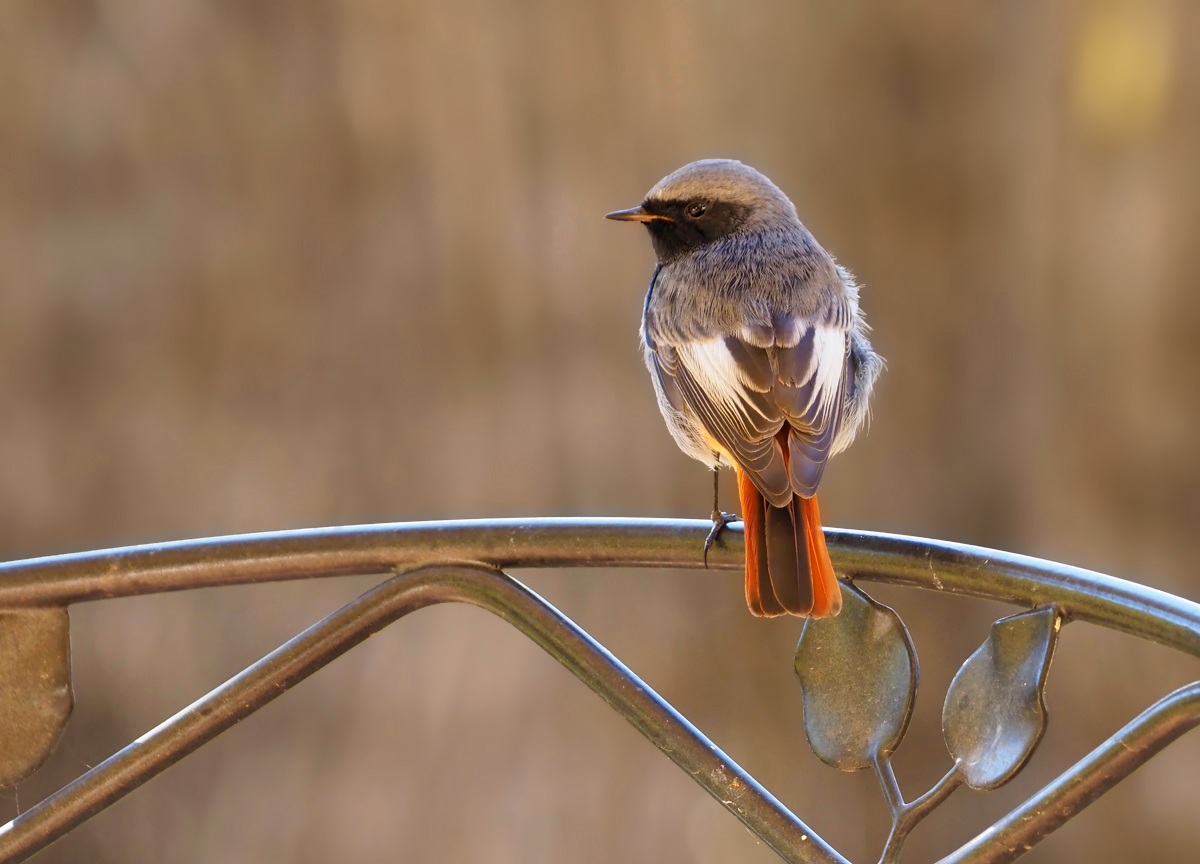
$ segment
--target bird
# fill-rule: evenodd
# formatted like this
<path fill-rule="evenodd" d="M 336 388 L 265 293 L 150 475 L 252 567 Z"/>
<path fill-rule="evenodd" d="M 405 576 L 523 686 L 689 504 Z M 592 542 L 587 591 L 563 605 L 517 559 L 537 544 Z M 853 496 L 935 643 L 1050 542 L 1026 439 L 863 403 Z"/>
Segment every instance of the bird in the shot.
<path fill-rule="evenodd" d="M 606 214 L 608 219 L 640 223 L 647 227 L 657 260 L 644 303 L 639 335 L 661 415 L 680 450 L 714 470 L 713 528 L 705 542 L 704 556 L 733 516 L 718 508 L 717 469 L 730 466 L 736 471 L 746 548 L 745 596 L 753 616 L 827 617 L 841 611 L 841 591 L 826 547 L 816 495 L 828 459 L 848 447 L 869 417 L 870 396 L 884 361 L 871 347 L 854 276 L 821 247 L 801 222 L 792 201 L 763 174 L 735 159 L 706 159 L 686 165 L 654 184 L 639 206 Z"/>

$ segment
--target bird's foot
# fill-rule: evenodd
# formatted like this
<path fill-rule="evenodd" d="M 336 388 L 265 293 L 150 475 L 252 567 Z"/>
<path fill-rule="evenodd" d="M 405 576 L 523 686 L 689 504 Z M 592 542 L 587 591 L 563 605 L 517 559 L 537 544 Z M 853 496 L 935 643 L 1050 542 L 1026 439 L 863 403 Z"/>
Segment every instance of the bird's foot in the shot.
<path fill-rule="evenodd" d="M 709 550 L 716 541 L 728 523 L 739 520 L 737 514 L 723 512 L 716 508 L 711 514 L 712 528 L 706 538 L 703 550 L 703 557 L 705 569 L 708 569 L 707 558 Z"/>

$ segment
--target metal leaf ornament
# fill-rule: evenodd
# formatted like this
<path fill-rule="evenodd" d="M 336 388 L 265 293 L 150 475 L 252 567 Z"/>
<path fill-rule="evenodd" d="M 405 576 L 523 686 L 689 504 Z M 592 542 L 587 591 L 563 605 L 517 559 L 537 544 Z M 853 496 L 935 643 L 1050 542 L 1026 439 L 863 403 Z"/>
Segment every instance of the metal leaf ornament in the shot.
<path fill-rule="evenodd" d="M 943 711 L 943 731 L 948 748 L 960 765 L 966 784 L 978 790 L 992 790 L 1011 780 L 1032 754 L 1045 730 L 1047 715 L 1044 700 L 1044 689 L 1062 621 L 1054 608 L 1042 608 L 996 621 L 987 640 L 963 665 L 949 687 Z"/>
<path fill-rule="evenodd" d="M 878 758 L 891 753 L 900 743 L 913 711 L 919 667 L 911 638 L 898 615 L 851 585 L 842 585 L 843 607 L 839 616 L 806 621 L 795 655 L 795 668 L 802 689 L 805 729 L 810 745 L 821 761 L 847 772 L 871 767 Z"/>
<path fill-rule="evenodd" d="M 0 610 L 0 787 L 15 784 L 36 770 L 50 754 L 60 737 L 74 704 L 71 686 L 69 617 L 66 608 Z"/>

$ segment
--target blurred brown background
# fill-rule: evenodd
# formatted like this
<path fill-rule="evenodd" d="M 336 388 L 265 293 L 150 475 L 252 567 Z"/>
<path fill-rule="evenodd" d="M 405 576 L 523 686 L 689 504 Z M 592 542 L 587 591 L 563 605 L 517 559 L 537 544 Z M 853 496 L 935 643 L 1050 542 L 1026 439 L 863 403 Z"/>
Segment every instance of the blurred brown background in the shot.
<path fill-rule="evenodd" d="M 601 220 L 689 159 L 738 157 L 766 172 L 793 197 L 807 226 L 860 280 L 877 347 L 888 359 L 870 433 L 828 471 L 821 498 L 827 523 L 968 541 L 1065 560 L 1200 598 L 1200 293 L 1200 6 L 1191 0 L 951 2 L 322 0 L 8 0 L 0 15 L 0 558 L 232 532 L 389 520 L 508 515 L 707 515 L 710 476 L 675 450 L 657 414 L 635 336 L 653 256 L 643 232 Z M 427 610 L 380 635 L 42 854 L 43 862 L 770 862 L 773 855 L 585 688 L 515 632 L 473 609 Z M 888 824 L 873 778 L 828 770 L 807 751 L 791 658 L 799 622 L 751 620 L 734 574 L 583 571 L 522 576 L 597 636 L 854 861 L 875 860 Z M 6 820 L 370 584 L 354 580 L 205 591 L 78 606 L 72 610 L 77 708 L 65 739 L 45 770 L 0 798 Z M 1082 624 L 1066 630 L 1050 681 L 1051 731 L 1028 772 L 998 794 L 959 793 L 911 838 L 906 861 L 929 860 L 956 847 L 1171 688 L 1197 676 L 1195 662 Z M 1200 739 L 1184 739 L 1028 856 L 1030 862 L 1191 861 L 1200 842 Z M 949 766 L 937 723 L 946 683 L 1005 607 L 878 588 L 909 621 L 923 661 L 918 714 L 897 762 L 902 786 L 914 798 Z"/>

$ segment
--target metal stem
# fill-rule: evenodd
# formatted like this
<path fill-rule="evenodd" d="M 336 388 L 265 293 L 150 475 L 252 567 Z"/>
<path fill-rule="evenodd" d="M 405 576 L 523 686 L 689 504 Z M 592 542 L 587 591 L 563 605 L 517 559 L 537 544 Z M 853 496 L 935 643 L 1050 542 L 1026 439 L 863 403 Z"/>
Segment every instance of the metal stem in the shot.
<path fill-rule="evenodd" d="M 961 770 L 961 762 L 956 762 L 942 778 L 929 790 L 923 795 L 906 806 L 903 816 L 907 816 L 914 826 L 919 821 L 924 818 L 938 806 L 956 789 L 963 784 L 964 780 Z"/>
<path fill-rule="evenodd" d="M 444 602 L 467 602 L 488 610 L 522 631 L 584 682 L 788 862 L 811 864 L 850 864 L 595 640 L 538 596 L 503 573 L 475 565 L 429 567 L 400 574 L 371 589 L 163 723 L 30 810 L 0 828 L 0 863 L 21 861 L 96 814 L 387 625 L 417 609 Z"/>
<path fill-rule="evenodd" d="M 881 753 L 876 755 L 873 763 L 877 778 L 894 822 L 906 806 L 891 763 L 890 756 Z"/>
<path fill-rule="evenodd" d="M 879 864 L 894 864 L 898 861 L 904 843 L 915 826 L 948 798 L 950 794 L 964 782 L 961 772 L 961 763 L 956 761 L 949 771 L 929 790 L 911 803 L 906 803 L 903 798 L 888 754 L 878 754 L 873 762 L 877 777 L 893 818 L 893 825 L 884 849 L 879 860 Z"/>

